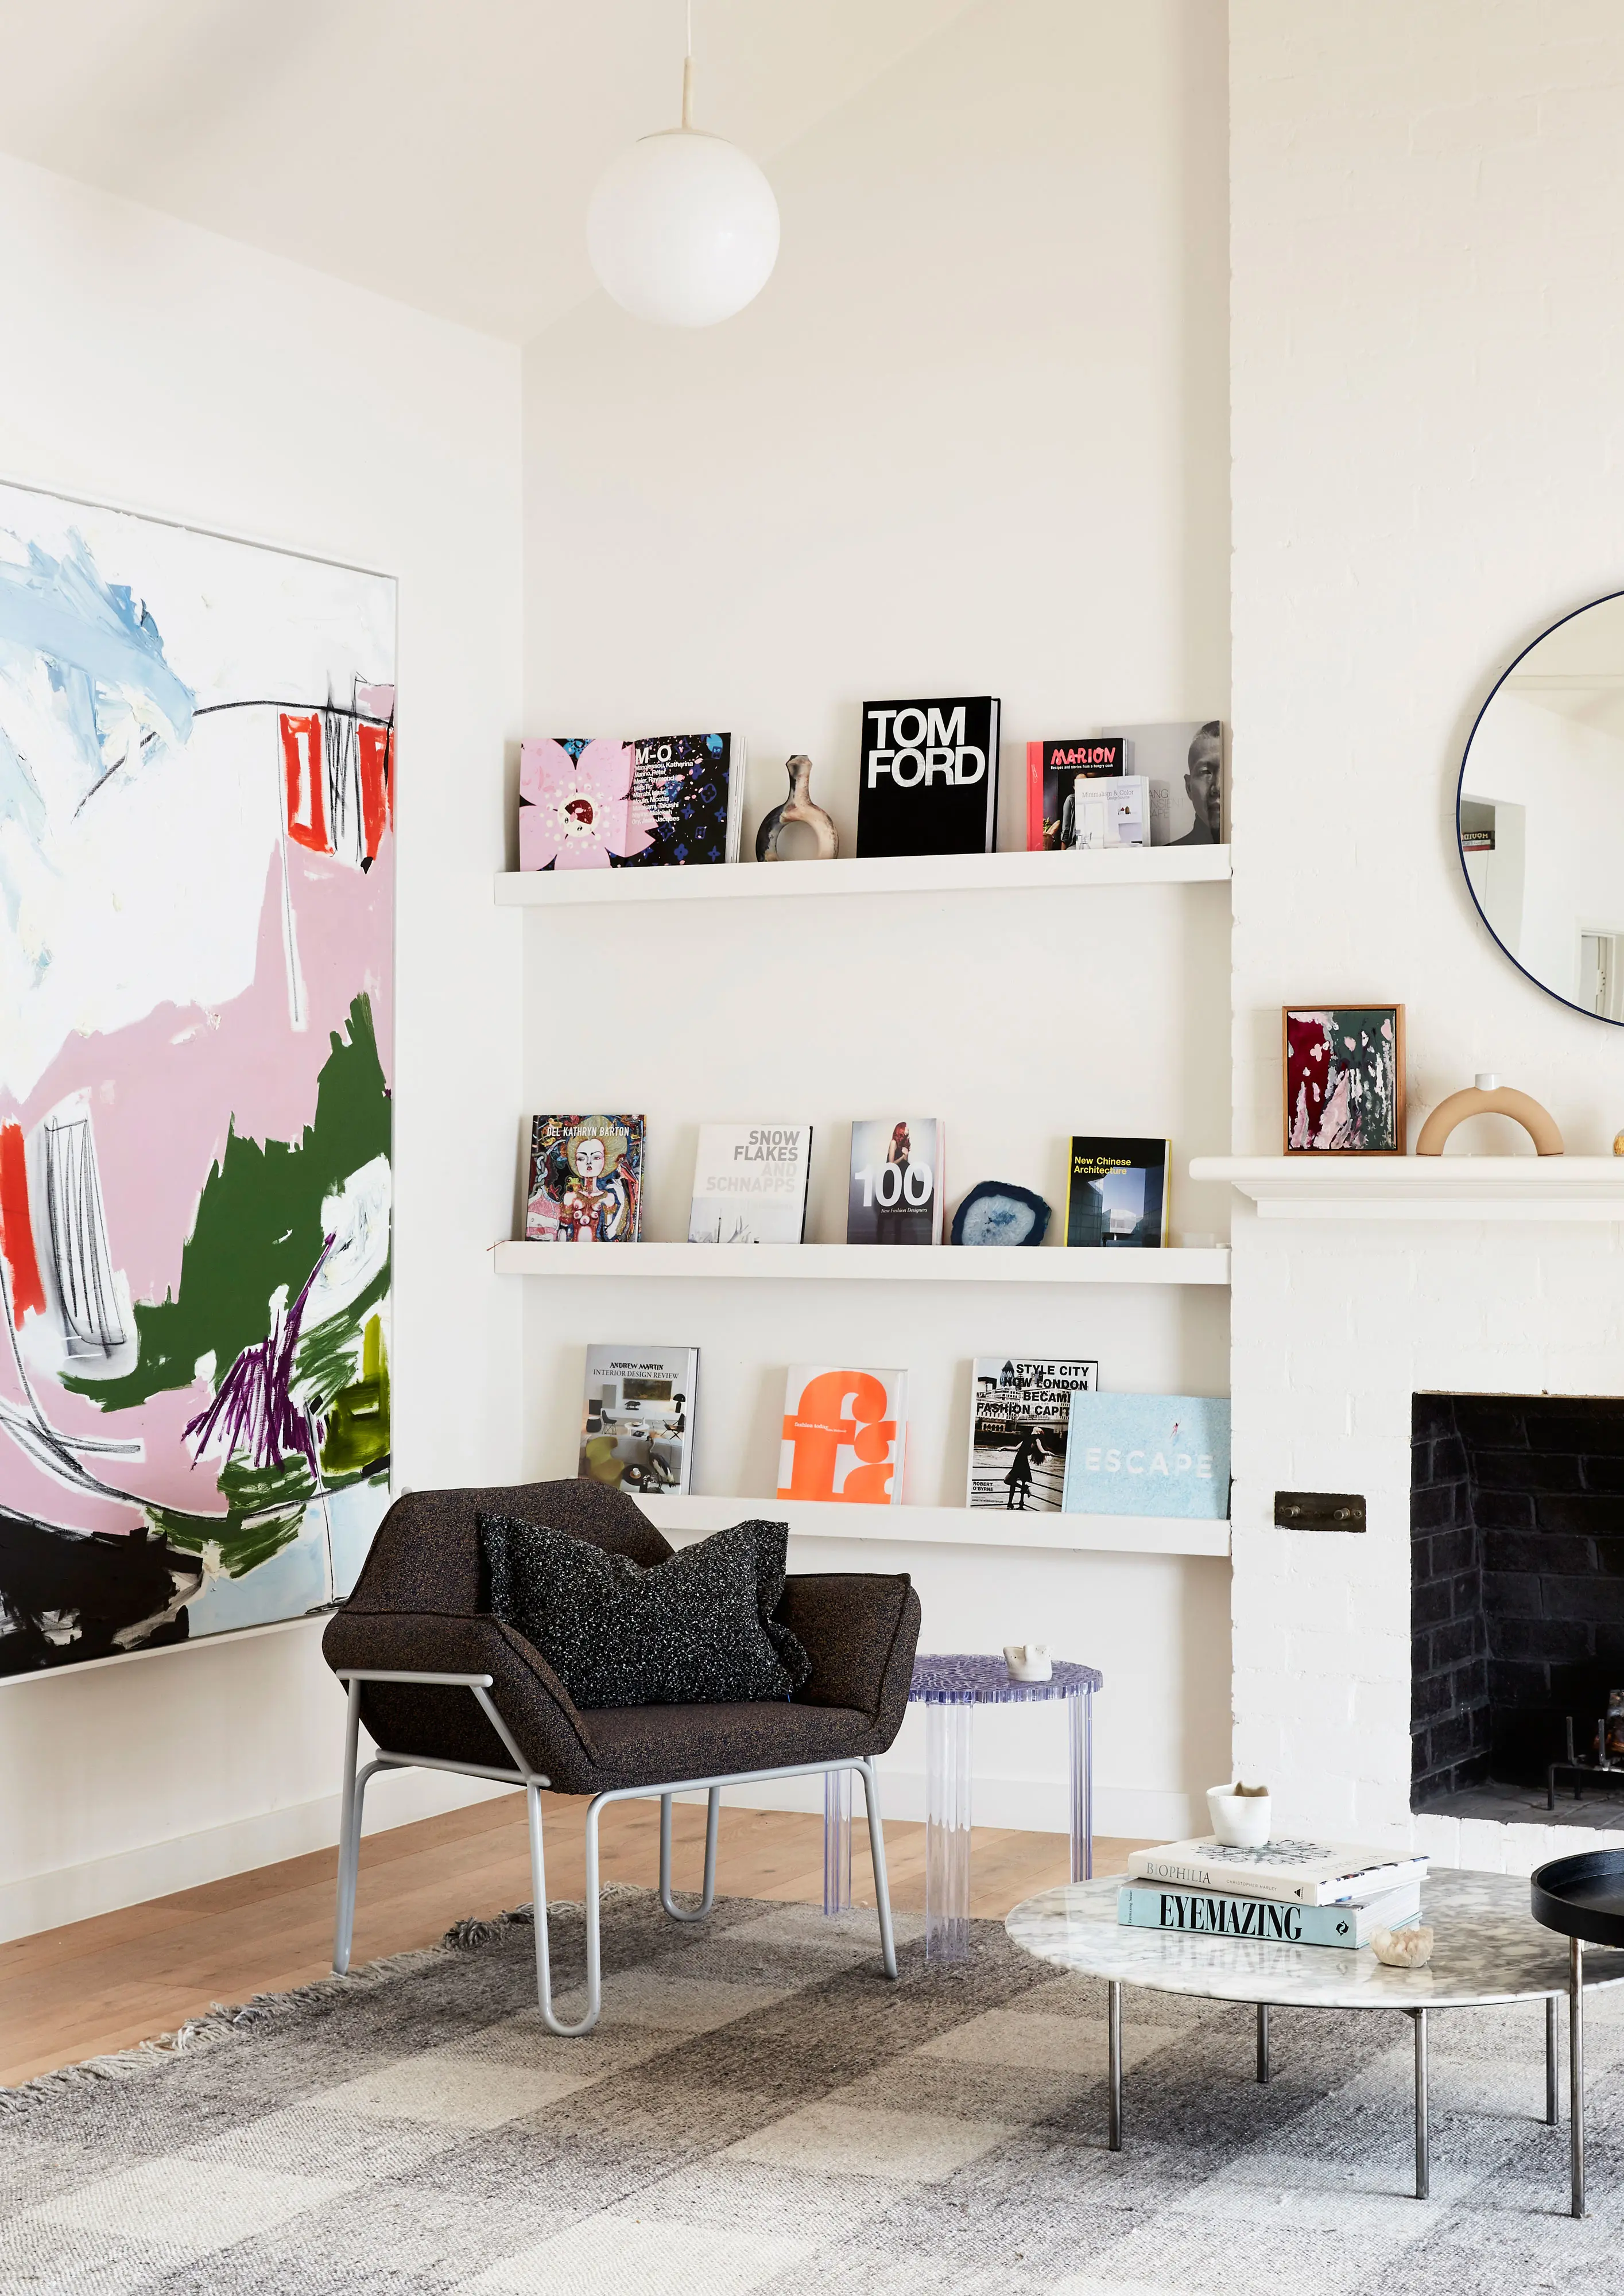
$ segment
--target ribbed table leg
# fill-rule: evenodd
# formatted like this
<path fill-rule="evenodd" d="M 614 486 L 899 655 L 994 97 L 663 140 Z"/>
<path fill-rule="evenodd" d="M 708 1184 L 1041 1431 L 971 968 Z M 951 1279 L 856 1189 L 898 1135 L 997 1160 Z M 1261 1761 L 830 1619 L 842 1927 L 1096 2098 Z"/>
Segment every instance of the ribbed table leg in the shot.
<path fill-rule="evenodd" d="M 1109 2083 L 1109 2146 L 1113 2151 L 1122 2150 L 1122 1988 L 1120 1981 L 1108 1980 L 1108 2046 L 1110 2075 Z"/>

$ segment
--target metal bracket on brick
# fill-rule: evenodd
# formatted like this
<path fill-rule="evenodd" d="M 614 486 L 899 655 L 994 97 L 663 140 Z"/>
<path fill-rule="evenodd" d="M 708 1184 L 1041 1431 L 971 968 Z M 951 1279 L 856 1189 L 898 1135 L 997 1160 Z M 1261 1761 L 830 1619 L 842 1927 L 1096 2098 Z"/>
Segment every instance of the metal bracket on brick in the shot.
<path fill-rule="evenodd" d="M 1328 1532 L 1364 1532 L 1366 1529 L 1366 1500 L 1362 1495 L 1304 1492 L 1278 1492 L 1275 1495 L 1274 1521 L 1275 1527 Z"/>

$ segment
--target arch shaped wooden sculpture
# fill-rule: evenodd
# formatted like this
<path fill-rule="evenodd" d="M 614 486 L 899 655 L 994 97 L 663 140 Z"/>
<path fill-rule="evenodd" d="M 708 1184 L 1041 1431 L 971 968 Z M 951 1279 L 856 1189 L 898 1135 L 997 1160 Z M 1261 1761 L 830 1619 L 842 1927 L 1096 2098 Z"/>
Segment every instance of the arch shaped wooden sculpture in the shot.
<path fill-rule="evenodd" d="M 1544 1107 L 1526 1093 L 1500 1086 L 1493 1076 L 1480 1077 L 1473 1087 L 1462 1089 L 1447 1097 L 1429 1115 L 1417 1139 L 1416 1155 L 1440 1156 L 1449 1135 L 1466 1119 L 1480 1114 L 1500 1114 L 1517 1121 L 1529 1133 L 1540 1157 L 1563 1154 L 1562 1136 L 1554 1119 Z"/>

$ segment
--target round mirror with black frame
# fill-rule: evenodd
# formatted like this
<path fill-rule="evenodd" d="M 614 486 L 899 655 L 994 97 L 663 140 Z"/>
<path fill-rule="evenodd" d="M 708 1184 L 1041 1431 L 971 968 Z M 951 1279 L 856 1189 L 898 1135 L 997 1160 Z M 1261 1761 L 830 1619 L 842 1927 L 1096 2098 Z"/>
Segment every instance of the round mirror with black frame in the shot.
<path fill-rule="evenodd" d="M 1475 721 L 1464 754 L 1457 795 L 1457 834 L 1463 868 L 1474 905 L 1500 947 L 1529 979 L 1562 1004 L 1616 1026 L 1624 1026 L 1624 591 L 1603 597 L 1560 619 L 1515 658 L 1494 686 Z"/>

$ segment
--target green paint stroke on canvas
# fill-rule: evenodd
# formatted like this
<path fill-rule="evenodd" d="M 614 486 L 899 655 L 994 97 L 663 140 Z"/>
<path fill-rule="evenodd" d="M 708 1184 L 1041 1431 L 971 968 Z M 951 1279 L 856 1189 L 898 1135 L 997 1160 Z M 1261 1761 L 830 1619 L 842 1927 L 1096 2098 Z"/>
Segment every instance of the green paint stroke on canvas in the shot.
<path fill-rule="evenodd" d="M 315 1119 L 296 1143 L 257 1143 L 229 1131 L 225 1152 L 204 1182 L 193 1231 L 184 1248 L 178 1291 L 157 1303 L 135 1302 L 138 1360 L 127 1374 L 111 1380 L 66 1377 L 62 1384 L 112 1412 L 141 1405 L 160 1391 L 190 1388 L 201 1358 L 211 1357 L 221 1374 L 267 1332 L 269 1301 L 280 1287 L 295 1298 L 320 1257 L 324 1242 L 321 1207 L 352 1174 L 390 1149 L 390 1106 L 379 1056 L 370 999 L 362 993 L 350 1004 L 347 1035 L 332 1032 L 330 1054 L 319 1074 Z M 349 1357 L 324 1365 L 321 1354 L 299 1365 L 298 1384 L 318 1411 L 328 1398 L 320 1395 L 322 1369 L 338 1384 L 350 1382 L 362 1322 L 388 1288 L 388 1261 L 365 1295 L 332 1323 L 348 1334 Z M 210 1536 L 218 1536 L 218 1519 L 191 1517 L 192 1522 L 210 1521 Z"/>
<path fill-rule="evenodd" d="M 340 1388 L 332 1396 L 325 1414 L 325 1434 L 320 1455 L 324 1478 L 331 1488 L 358 1478 L 385 1461 L 390 1452 L 390 1387 L 388 1364 L 381 1316 L 374 1313 L 365 1322 L 362 1341 L 361 1378 Z"/>
<path fill-rule="evenodd" d="M 217 1557 L 217 1568 L 234 1579 L 273 1558 L 298 1538 L 310 1500 L 316 1496 L 316 1483 L 308 1462 L 296 1454 L 272 1466 L 258 1466 L 238 1457 L 223 1465 L 218 1477 L 219 1494 L 226 1502 L 226 1513 L 204 1515 L 149 1501 L 144 1508 L 151 1521 L 181 1551 Z"/>

